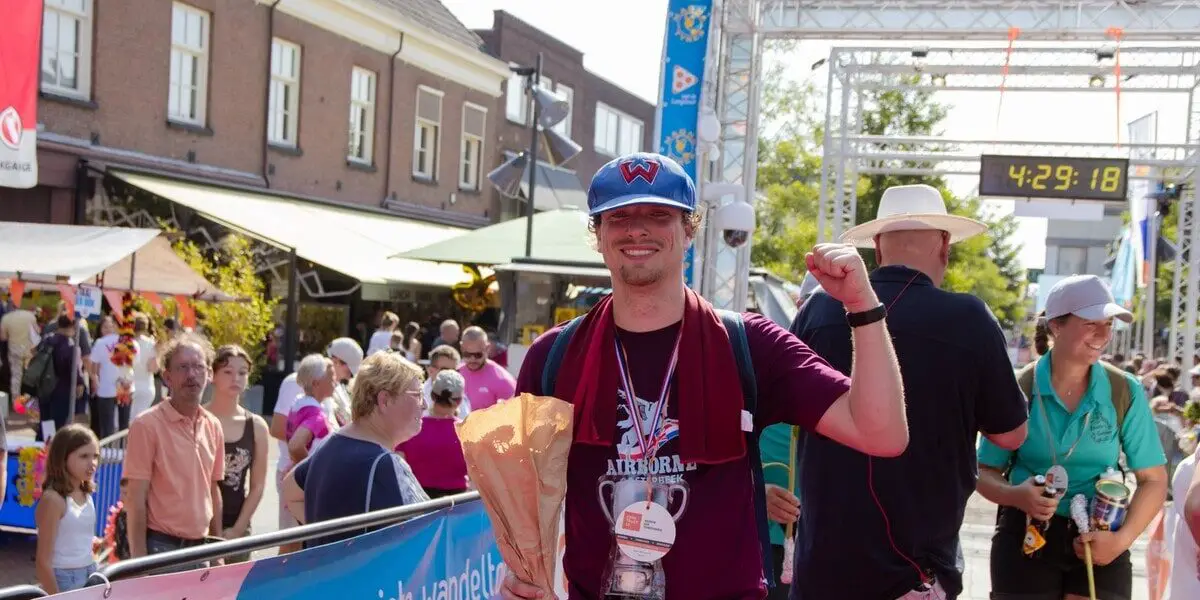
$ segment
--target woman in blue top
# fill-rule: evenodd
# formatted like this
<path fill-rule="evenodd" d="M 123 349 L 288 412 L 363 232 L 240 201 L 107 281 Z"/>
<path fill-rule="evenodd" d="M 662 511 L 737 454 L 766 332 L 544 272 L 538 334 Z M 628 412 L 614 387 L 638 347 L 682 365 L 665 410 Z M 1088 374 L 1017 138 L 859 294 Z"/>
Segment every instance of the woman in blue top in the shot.
<path fill-rule="evenodd" d="M 993 600 L 1083 600 L 1089 596 L 1082 541 L 1090 541 L 1098 600 L 1127 600 L 1131 597 L 1132 573 L 1129 549 L 1164 504 L 1167 489 L 1166 462 L 1143 387 L 1131 375 L 1111 371 L 1098 361 L 1111 337 L 1114 317 L 1130 322 L 1133 315 L 1115 303 L 1107 286 L 1097 276 L 1069 276 L 1050 289 L 1035 341 L 1039 355 L 1031 380 L 1029 432 L 1025 443 L 1015 451 L 1004 450 L 983 439 L 978 450 L 980 473 L 977 490 L 1000 507 L 990 558 Z M 1080 535 L 1070 519 L 1070 498 L 1083 493 L 1090 502 L 1102 473 L 1118 467 L 1118 457 L 1122 451 L 1138 483 L 1123 524 L 1118 531 L 1099 531 Z M 1040 534 L 1046 544 L 1031 553 L 1026 553 L 1027 516 L 1050 524 Z M 1034 475 L 1045 475 L 1061 490 L 1065 482 L 1066 492 L 1055 498 L 1042 497 L 1042 489 L 1034 484 Z M 1117 414 L 1113 384 L 1128 386 L 1129 405 L 1123 416 Z M 1053 339 L 1053 352 L 1048 352 L 1049 338 Z"/>
<path fill-rule="evenodd" d="M 286 505 L 300 523 L 314 523 L 429 500 L 406 461 L 392 450 L 420 432 L 425 407 L 421 392 L 422 370 L 396 353 L 378 352 L 363 361 L 354 380 L 351 396 L 351 423 L 330 436 L 320 448 L 296 465 L 285 478 L 283 494 Z M 306 549 L 355 537 L 364 532 L 348 531 L 305 542 Z"/>

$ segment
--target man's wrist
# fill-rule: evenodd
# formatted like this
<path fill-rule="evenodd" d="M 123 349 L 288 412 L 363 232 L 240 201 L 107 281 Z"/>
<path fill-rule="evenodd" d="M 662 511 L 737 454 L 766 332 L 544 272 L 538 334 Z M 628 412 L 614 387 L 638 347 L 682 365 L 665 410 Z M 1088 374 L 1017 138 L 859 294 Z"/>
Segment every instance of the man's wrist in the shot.
<path fill-rule="evenodd" d="M 858 313 L 868 311 L 875 308 L 881 304 L 876 296 L 873 295 L 870 297 L 854 303 L 848 303 L 844 305 L 847 313 Z"/>

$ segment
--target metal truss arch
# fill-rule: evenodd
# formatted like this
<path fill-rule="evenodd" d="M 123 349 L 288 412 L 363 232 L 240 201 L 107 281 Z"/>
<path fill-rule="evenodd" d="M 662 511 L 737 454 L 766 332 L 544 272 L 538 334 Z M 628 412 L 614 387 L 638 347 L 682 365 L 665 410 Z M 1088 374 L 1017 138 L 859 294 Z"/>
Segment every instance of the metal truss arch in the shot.
<path fill-rule="evenodd" d="M 1190 100 L 1187 140 L 1182 144 L 1157 146 L 1154 157 L 1133 163 L 1180 174 L 1194 189 L 1200 182 L 1200 106 L 1194 100 L 1200 62 L 1200 48 L 1190 46 L 1135 48 L 1137 42 L 1200 42 L 1200 0 L 910 0 L 726 0 L 720 3 L 722 40 L 710 47 L 710 62 L 717 65 L 715 98 L 723 129 L 719 163 L 711 170 L 711 179 L 744 184 L 747 199 L 754 198 L 762 45 L 769 39 L 938 41 L 1006 43 L 1011 33 L 1018 33 L 1019 42 L 1086 41 L 1109 43 L 1121 38 L 1121 93 L 1188 93 Z M 857 175 L 870 173 L 977 174 L 979 152 L 1039 153 L 1106 156 L 1116 148 L 1086 144 L 1039 144 L 997 141 L 892 139 L 885 142 L 862 135 L 859 106 L 864 92 L 875 88 L 910 89 L 915 86 L 941 90 L 998 91 L 1004 71 L 1004 48 L 930 48 L 916 57 L 912 47 L 838 48 L 826 63 L 829 70 L 819 222 L 820 239 L 833 239 L 855 220 Z M 1114 61 L 1086 50 L 1063 48 L 1031 49 L 1018 45 L 1010 61 L 1004 91 L 1114 92 Z M 1196 328 L 1200 263 L 1190 249 L 1200 242 L 1198 199 L 1189 189 L 1180 210 L 1180 255 L 1189 259 L 1176 269 L 1169 351 L 1172 358 L 1191 365 L 1189 354 L 1199 350 Z M 728 249 L 710 229 L 703 245 L 701 289 L 717 307 L 743 309 L 748 272 L 750 248 Z M 958 147 L 952 151 L 929 152 L 934 145 Z"/>

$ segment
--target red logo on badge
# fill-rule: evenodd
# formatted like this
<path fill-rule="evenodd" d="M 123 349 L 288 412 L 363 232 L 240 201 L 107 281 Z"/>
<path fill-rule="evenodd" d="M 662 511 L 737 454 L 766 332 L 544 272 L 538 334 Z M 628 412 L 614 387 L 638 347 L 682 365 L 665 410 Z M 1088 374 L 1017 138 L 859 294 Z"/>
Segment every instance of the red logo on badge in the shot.
<path fill-rule="evenodd" d="M 19 115 L 14 107 L 10 106 L 0 113 L 0 143 L 13 150 L 19 150 L 23 131 L 23 126 Z"/>
<path fill-rule="evenodd" d="M 626 512 L 623 517 L 622 528 L 629 531 L 641 531 L 642 514 L 631 512 Z"/>

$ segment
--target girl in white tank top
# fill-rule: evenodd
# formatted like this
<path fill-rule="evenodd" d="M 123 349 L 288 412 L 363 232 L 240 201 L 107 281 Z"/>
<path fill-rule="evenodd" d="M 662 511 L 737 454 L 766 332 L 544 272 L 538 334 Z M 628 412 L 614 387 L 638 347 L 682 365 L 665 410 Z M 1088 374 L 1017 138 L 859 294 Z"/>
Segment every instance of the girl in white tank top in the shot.
<path fill-rule="evenodd" d="M 38 536 L 36 555 L 36 568 L 39 584 L 50 595 L 84 587 L 88 577 L 97 568 L 92 546 L 98 520 L 92 496 L 96 486 L 93 478 L 98 467 L 99 451 L 98 441 L 90 430 L 80 425 L 72 424 L 61 429 L 53 436 L 47 455 L 43 492 L 35 511 Z"/>

